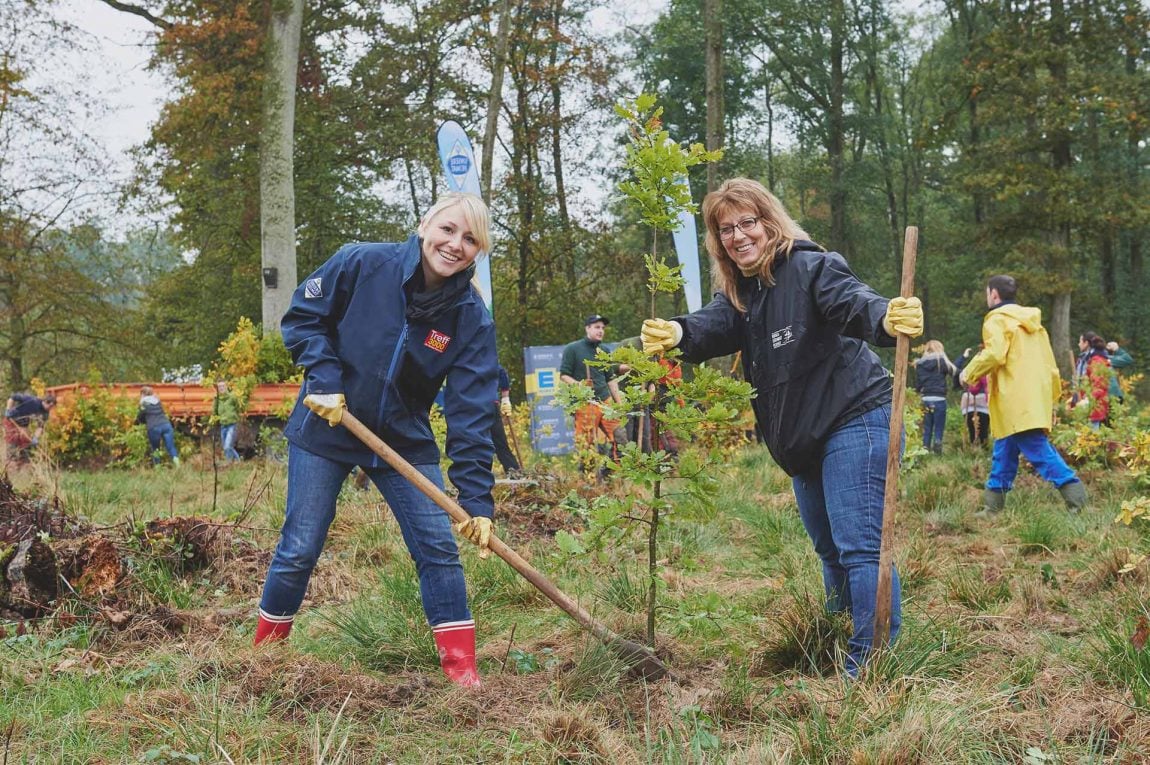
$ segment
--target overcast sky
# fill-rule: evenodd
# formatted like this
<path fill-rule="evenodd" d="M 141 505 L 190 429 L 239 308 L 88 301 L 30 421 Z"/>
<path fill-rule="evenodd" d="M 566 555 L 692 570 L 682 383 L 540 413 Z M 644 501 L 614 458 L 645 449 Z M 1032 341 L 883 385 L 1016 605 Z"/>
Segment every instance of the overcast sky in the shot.
<path fill-rule="evenodd" d="M 98 0 L 63 0 L 57 14 L 88 33 L 91 50 L 83 53 L 78 68 L 89 73 L 94 95 L 109 106 L 109 113 L 94 127 L 109 154 L 120 159 L 118 170 L 124 172 L 129 169 L 124 152 L 147 139 L 150 126 L 155 120 L 164 97 L 164 81 L 156 74 L 146 71 L 150 50 L 149 33 L 155 28 L 143 19 L 111 8 Z"/>
<path fill-rule="evenodd" d="M 145 141 L 166 97 L 167 85 L 162 77 L 146 69 L 151 49 L 154 26 L 137 16 L 115 10 L 98 0 L 62 0 L 57 9 L 57 15 L 87 32 L 88 50 L 72 52 L 74 71 L 86 72 L 92 95 L 108 107 L 107 113 L 88 128 L 104 147 L 113 163 L 115 176 L 125 180 L 133 170 L 127 151 Z M 592 13 L 590 19 L 594 29 L 607 32 L 653 20 L 666 0 L 609 0 L 606 4 Z M 577 184 L 583 179 L 571 179 Z"/>

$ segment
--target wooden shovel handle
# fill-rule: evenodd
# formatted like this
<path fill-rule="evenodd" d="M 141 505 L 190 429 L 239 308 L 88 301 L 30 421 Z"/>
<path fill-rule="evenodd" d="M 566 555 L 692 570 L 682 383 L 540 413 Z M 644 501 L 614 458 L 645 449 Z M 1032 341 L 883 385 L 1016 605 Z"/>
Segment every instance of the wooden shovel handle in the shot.
<path fill-rule="evenodd" d="M 897 333 L 888 450 L 886 468 L 878 579 L 874 620 L 873 646 L 876 650 L 885 648 L 889 641 L 892 605 L 892 575 L 894 530 L 898 492 L 898 471 L 900 459 L 910 338 L 902 333 Z M 918 228 L 910 225 L 905 232 L 900 293 L 902 297 L 912 297 L 917 254 Z"/>
<path fill-rule="evenodd" d="M 345 409 L 340 423 L 392 467 L 437 504 L 457 523 L 468 521 L 472 517 L 456 502 L 434 483 L 416 469 L 355 417 Z M 548 598 L 604 643 L 626 642 L 617 634 L 596 620 L 584 609 L 494 534 L 492 534 L 488 548 L 506 562 Z"/>

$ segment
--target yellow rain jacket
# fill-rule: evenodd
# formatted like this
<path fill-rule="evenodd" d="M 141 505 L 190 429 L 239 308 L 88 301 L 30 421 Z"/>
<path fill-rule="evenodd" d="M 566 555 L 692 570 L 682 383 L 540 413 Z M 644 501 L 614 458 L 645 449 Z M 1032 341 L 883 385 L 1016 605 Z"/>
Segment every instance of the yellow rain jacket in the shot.
<path fill-rule="evenodd" d="M 991 431 L 993 437 L 1000 438 L 1027 430 L 1040 429 L 1049 430 L 1052 426 L 1052 409 L 1061 397 L 1060 377 L 1047 333 L 1041 324 L 1041 309 L 1009 303 L 993 308 L 985 317 L 982 332 L 984 349 L 969 362 L 963 371 L 964 380 L 973 382 L 987 375 Z"/>

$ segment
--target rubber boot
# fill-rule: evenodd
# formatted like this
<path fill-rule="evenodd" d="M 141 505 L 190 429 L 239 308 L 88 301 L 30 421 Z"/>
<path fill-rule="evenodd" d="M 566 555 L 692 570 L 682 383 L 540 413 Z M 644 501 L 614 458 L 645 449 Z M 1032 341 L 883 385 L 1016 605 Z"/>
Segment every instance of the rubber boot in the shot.
<path fill-rule="evenodd" d="M 1058 489 L 1067 506 L 1068 511 L 1072 513 L 1078 513 L 1086 507 L 1087 501 L 1087 496 L 1084 486 L 1081 481 L 1075 481 L 1065 484 Z"/>
<path fill-rule="evenodd" d="M 475 648 L 475 624 L 473 620 L 444 623 L 433 627 L 433 634 L 437 647 L 442 669 L 450 681 L 464 687 L 480 687 L 481 683 L 476 665 Z"/>
<path fill-rule="evenodd" d="M 985 518 L 995 516 L 1003 511 L 1005 504 L 1005 492 L 989 489 L 985 489 L 983 496 L 983 509 L 975 514 L 975 517 Z"/>
<path fill-rule="evenodd" d="M 294 616 L 274 616 L 268 615 L 260 610 L 253 645 L 258 646 L 265 642 L 282 640 L 287 638 L 293 626 Z"/>

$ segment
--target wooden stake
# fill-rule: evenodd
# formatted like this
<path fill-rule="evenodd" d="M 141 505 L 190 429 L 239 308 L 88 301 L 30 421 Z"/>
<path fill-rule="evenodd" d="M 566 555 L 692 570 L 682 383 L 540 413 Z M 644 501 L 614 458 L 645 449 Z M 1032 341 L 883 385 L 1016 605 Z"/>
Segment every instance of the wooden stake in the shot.
<path fill-rule="evenodd" d="M 872 649 L 879 650 L 888 646 L 891 619 L 892 599 L 893 540 L 898 490 L 898 475 L 901 447 L 910 338 L 899 332 L 896 336 L 896 350 L 885 484 L 873 642 Z M 905 232 L 900 296 L 912 297 L 917 253 L 918 228 L 910 225 Z"/>

